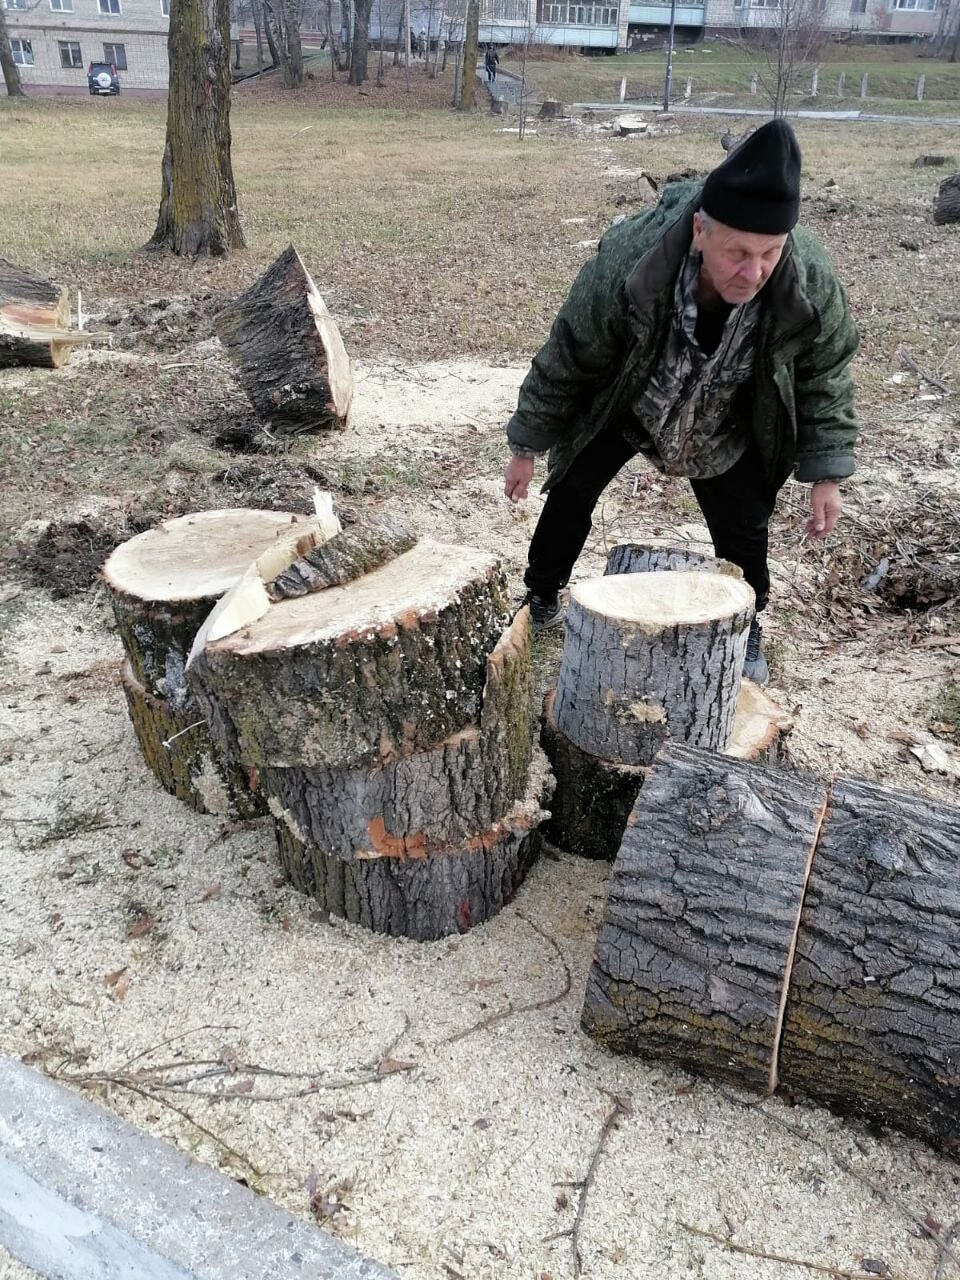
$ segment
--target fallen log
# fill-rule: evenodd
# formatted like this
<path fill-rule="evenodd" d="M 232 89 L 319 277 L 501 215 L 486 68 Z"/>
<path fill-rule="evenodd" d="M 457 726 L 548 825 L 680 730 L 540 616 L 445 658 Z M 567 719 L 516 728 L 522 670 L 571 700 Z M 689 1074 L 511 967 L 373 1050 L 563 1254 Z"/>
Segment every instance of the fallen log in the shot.
<path fill-rule="evenodd" d="M 933 213 L 934 221 L 937 225 L 942 225 L 960 222 L 960 174 L 956 174 L 943 180 L 939 185 Z"/>
<path fill-rule="evenodd" d="M 869 782 L 844 779 L 833 786 L 804 902 L 783 1032 L 780 1073 L 784 1087 L 844 1113 L 889 1125 L 960 1156 L 960 809 Z"/>
<path fill-rule="evenodd" d="M 509 611 L 506 584 L 498 561 L 471 548 L 423 543 L 352 583 L 270 605 L 264 616 L 217 640 L 200 631 L 188 663 L 188 679 L 217 742 L 227 755 L 249 766 L 343 767 L 382 763 L 437 744 L 474 721 L 479 712 L 488 656 L 505 626 Z M 230 608 L 229 593 L 220 607 Z"/>
<path fill-rule="evenodd" d="M 66 289 L 25 271 L 4 258 L 0 258 L 0 368 L 19 366 L 58 368 L 67 363 L 75 345 L 106 340 L 107 335 L 70 329 L 70 307 Z"/>
<path fill-rule="evenodd" d="M 573 744 L 557 727 L 553 714 L 554 690 L 545 697 L 541 727 L 541 743 L 556 779 L 550 821 L 544 832 L 551 843 L 565 851 L 588 858 L 612 861 L 617 855 L 629 817 L 648 769 L 642 766 L 620 764 L 591 755 Z M 737 759 L 773 764 L 782 758 L 785 737 L 792 727 L 792 719 L 758 686 L 745 679 L 741 682 L 732 732 L 723 754 Z"/>
<path fill-rule="evenodd" d="M 666 737 L 719 751 L 727 744 L 732 728 L 745 652 L 747 629 L 753 615 L 754 595 L 747 583 L 725 574 L 697 572 L 612 575 L 580 582 L 572 588 L 566 614 L 565 642 L 554 708 L 556 726 L 574 745 L 591 754 L 623 764 L 649 764 Z"/>
<path fill-rule="evenodd" d="M 337 326 L 295 247 L 289 246 L 259 280 L 218 315 L 215 330 L 236 369 L 237 378 L 260 418 L 275 432 L 282 435 L 345 427 L 353 393 L 352 367 Z"/>
<path fill-rule="evenodd" d="M 803 778 L 671 743 L 663 749 L 639 794 L 612 872 L 607 904 L 588 981 L 582 1017 L 583 1029 L 608 1049 L 664 1060 L 748 1088 L 765 1091 L 776 1087 L 778 1046 L 789 972 L 805 883 L 827 801 L 825 788 Z"/>

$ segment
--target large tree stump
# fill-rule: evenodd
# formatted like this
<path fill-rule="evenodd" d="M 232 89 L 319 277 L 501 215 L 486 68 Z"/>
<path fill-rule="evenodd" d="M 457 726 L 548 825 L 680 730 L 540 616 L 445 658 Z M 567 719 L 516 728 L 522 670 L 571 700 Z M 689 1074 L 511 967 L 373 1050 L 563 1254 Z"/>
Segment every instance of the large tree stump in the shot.
<path fill-rule="evenodd" d="M 557 728 L 553 713 L 554 690 L 549 691 L 545 699 L 541 727 L 541 744 L 550 762 L 556 781 L 550 821 L 544 833 L 555 846 L 582 857 L 612 861 L 617 855 L 629 817 L 648 769 L 642 766 L 626 765 L 593 756 L 577 747 Z M 732 733 L 723 753 L 734 758 L 773 764 L 782 757 L 783 739 L 792 727 L 792 720 L 760 687 L 745 679 L 741 683 Z"/>
<path fill-rule="evenodd" d="M 136 680 L 128 661 L 123 667 L 121 681 L 133 727 L 146 763 L 166 791 L 197 811 L 246 819 L 265 813 L 265 805 L 253 779 L 241 767 L 226 761 L 213 745 L 206 725 L 195 707 L 176 711 L 166 699 L 152 695 Z"/>
<path fill-rule="evenodd" d="M 665 1060 L 733 1083 L 765 1091 L 776 1087 L 777 1049 L 803 890 L 827 801 L 826 790 L 814 781 L 672 744 L 664 748 L 640 792 L 612 872 L 607 905 L 588 982 L 582 1020 L 583 1029 L 609 1049 Z"/>
<path fill-rule="evenodd" d="M 66 289 L 27 272 L 5 259 L 0 257 L 0 368 L 23 366 L 58 368 L 67 363 L 75 345 L 103 340 L 106 335 L 70 329 L 70 306 Z"/>
<path fill-rule="evenodd" d="M 188 667 L 188 678 L 219 746 L 229 756 L 249 766 L 340 767 L 382 763 L 438 744 L 477 719 L 488 660 L 508 617 L 508 598 L 502 570 L 493 557 L 466 547 L 421 543 L 392 562 L 348 584 L 271 605 L 263 617 L 215 641 L 198 636 Z M 229 609 L 229 596 L 218 608 Z"/>
<path fill-rule="evenodd" d="M 237 377 L 259 417 L 278 435 L 345 427 L 353 393 L 353 372 L 340 332 L 296 249 L 291 244 L 259 280 L 217 316 L 216 331 L 235 366 Z"/>
<path fill-rule="evenodd" d="M 938 192 L 934 206 L 934 222 L 939 225 L 960 222 L 960 174 L 956 174 L 943 180 L 939 185 Z"/>
<path fill-rule="evenodd" d="M 532 761 L 526 795 L 499 821 L 448 849 L 408 858 L 384 851 L 379 856 L 344 859 L 299 842 L 285 822 L 276 823 L 278 848 L 282 864 L 294 885 L 317 899 L 323 909 L 378 932 L 425 942 L 465 931 L 494 917 L 515 894 L 539 852 L 538 826 L 547 816 L 542 807 L 548 798 L 551 780 L 544 756 L 537 750 Z"/>
<path fill-rule="evenodd" d="M 732 728 L 755 594 L 746 583 L 726 574 L 696 572 L 615 575 L 583 581 L 573 586 L 567 608 L 565 642 L 554 711 L 557 728 L 582 751 L 624 764 L 649 764 L 666 737 L 719 751 L 727 744 Z"/>
<path fill-rule="evenodd" d="M 673 571 L 690 571 L 719 573 L 742 579 L 742 570 L 730 562 L 685 546 L 651 544 L 624 541 L 613 545 L 608 554 L 605 575 Z"/>
<path fill-rule="evenodd" d="M 270 511 L 233 509 L 195 513 L 164 522 L 118 546 L 104 564 L 103 575 L 109 589 L 120 636 L 135 678 L 149 693 L 167 698 L 175 709 L 189 698 L 184 676 L 186 661 L 197 632 L 220 597 L 238 582 L 245 570 L 272 542 L 296 529 L 313 527 L 310 516 Z"/>
<path fill-rule="evenodd" d="M 780 1073 L 784 1086 L 840 1111 L 888 1124 L 960 1155 L 960 809 L 867 782 L 845 779 L 834 784 L 804 903 L 784 1027 Z"/>
<path fill-rule="evenodd" d="M 338 858 L 421 858 L 468 839 L 501 821 L 527 790 L 532 744 L 529 719 L 531 688 L 529 609 L 519 612 L 488 657 L 479 719 L 435 746 L 375 767 L 262 769 L 259 782 L 274 817 L 286 824 L 297 840 Z"/>

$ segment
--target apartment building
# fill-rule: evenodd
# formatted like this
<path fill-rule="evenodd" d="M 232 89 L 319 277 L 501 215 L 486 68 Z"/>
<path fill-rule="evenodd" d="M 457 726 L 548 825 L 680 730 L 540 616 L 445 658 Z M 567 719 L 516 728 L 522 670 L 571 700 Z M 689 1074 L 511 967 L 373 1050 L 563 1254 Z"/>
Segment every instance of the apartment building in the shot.
<path fill-rule="evenodd" d="M 111 62 L 117 67 L 123 88 L 167 88 L 167 36 L 170 0 L 0 0 L 4 4 L 13 55 L 25 87 L 35 84 L 76 86 L 87 89 L 87 66 L 92 62 Z"/>

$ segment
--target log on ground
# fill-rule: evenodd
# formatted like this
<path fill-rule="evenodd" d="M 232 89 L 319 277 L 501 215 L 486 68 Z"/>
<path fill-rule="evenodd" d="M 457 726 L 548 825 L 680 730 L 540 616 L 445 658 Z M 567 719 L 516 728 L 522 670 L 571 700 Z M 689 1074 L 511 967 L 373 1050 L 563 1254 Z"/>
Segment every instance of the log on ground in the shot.
<path fill-rule="evenodd" d="M 864 781 L 842 780 L 835 784 L 814 861 L 802 915 L 784 1027 L 780 1076 L 785 1087 L 845 1113 L 890 1125 L 960 1156 L 960 808 Z"/>
<path fill-rule="evenodd" d="M 377 932 L 426 942 L 465 931 L 494 917 L 514 896 L 539 853 L 539 824 L 548 816 L 542 807 L 549 794 L 551 779 L 543 754 L 535 751 L 530 770 L 527 794 L 497 823 L 445 851 L 418 857 L 379 856 L 370 858 L 341 859 L 299 842 L 284 821 L 276 824 L 278 850 L 284 870 L 295 887 L 315 898 L 322 909 Z"/>
<path fill-rule="evenodd" d="M 353 395 L 353 372 L 340 332 L 296 249 L 291 244 L 259 280 L 217 316 L 216 331 L 236 369 L 238 379 L 259 417 L 279 434 L 293 434 L 324 429 L 344 428 Z"/>
<path fill-rule="evenodd" d="M 529 609 L 521 609 L 489 657 L 479 722 L 456 733 L 439 745 L 376 767 L 262 769 L 259 783 L 273 815 L 287 826 L 301 844 L 314 846 L 325 854 L 347 860 L 381 857 L 421 858 L 491 827 L 505 816 L 527 790 L 532 741 L 529 712 L 531 683 Z"/>
<path fill-rule="evenodd" d="M 166 700 L 147 692 L 134 676 L 128 661 L 122 669 L 121 682 L 134 730 L 146 764 L 166 791 L 198 812 L 247 819 L 262 815 L 266 811 L 263 797 L 254 785 L 256 778 L 223 758 L 213 745 L 206 725 L 195 707 L 175 711 Z"/>
<path fill-rule="evenodd" d="M 934 223 L 941 225 L 960 222 L 960 174 L 956 174 L 945 179 L 940 183 L 934 207 Z"/>
<path fill-rule="evenodd" d="M 615 544 L 608 553 L 605 575 L 673 571 L 691 571 L 720 573 L 743 579 L 742 569 L 730 562 L 685 546 L 669 545 L 624 541 Z"/>
<path fill-rule="evenodd" d="M 196 513 L 163 522 L 117 547 L 104 564 L 103 575 L 110 592 L 119 633 L 135 679 L 150 692 L 166 698 L 173 708 L 185 706 L 188 699 L 184 673 L 187 657 L 197 631 L 219 598 L 236 583 L 248 566 L 271 543 L 300 522 L 310 522 L 310 516 L 259 510 L 232 509 Z"/>
<path fill-rule="evenodd" d="M 609 1049 L 660 1059 L 743 1086 L 765 1091 L 776 1087 L 776 1054 L 804 886 L 827 800 L 825 789 L 813 781 L 672 743 L 663 749 L 640 792 L 612 873 L 607 905 L 588 981 L 582 1020 L 583 1029 Z"/>
<path fill-rule="evenodd" d="M 631 812 L 648 769 L 642 766 L 622 765 L 583 752 L 557 728 L 553 714 L 554 690 L 549 691 L 545 699 L 541 727 L 541 742 L 557 782 L 551 806 L 551 819 L 543 834 L 557 847 L 583 857 L 612 861 L 616 857 Z M 758 686 L 746 679 L 741 682 L 732 734 L 723 754 L 739 759 L 773 764 L 782 758 L 784 737 L 792 727 L 792 719 Z"/>
<path fill-rule="evenodd" d="M 642 575 L 624 574 L 582 581 L 572 588 L 566 614 L 565 640 L 554 711 L 557 727 L 577 746 L 591 754 L 623 764 L 648 765 L 666 738 L 713 750 L 723 750 L 731 735 L 745 654 L 747 630 L 754 611 L 754 592 L 745 582 L 723 574 L 696 572 L 653 572 Z"/>
<path fill-rule="evenodd" d="M 503 572 L 496 558 L 470 548 L 423 542 L 380 569 L 344 586 L 273 604 L 265 615 L 247 627 L 194 650 L 188 666 L 188 679 L 218 743 L 227 755 L 248 765 L 339 767 L 388 762 L 413 751 L 431 748 L 478 719 L 488 658 L 503 630 L 510 610 Z"/>
<path fill-rule="evenodd" d="M 0 367 L 27 366 L 58 368 L 68 361 L 74 345 L 102 340 L 105 335 L 70 329 L 70 310 L 67 292 L 65 288 L 23 270 L 4 258 L 0 258 Z"/>

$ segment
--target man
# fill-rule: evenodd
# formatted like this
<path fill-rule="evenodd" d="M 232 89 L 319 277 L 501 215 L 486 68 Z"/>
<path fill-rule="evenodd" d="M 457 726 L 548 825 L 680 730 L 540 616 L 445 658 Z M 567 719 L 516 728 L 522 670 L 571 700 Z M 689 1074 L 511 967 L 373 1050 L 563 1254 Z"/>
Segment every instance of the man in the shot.
<path fill-rule="evenodd" d="M 668 185 L 657 207 L 626 220 L 605 233 L 596 255 L 581 271 L 520 389 L 518 408 L 506 429 L 512 456 L 505 473 L 505 495 L 515 502 L 527 496 L 536 456 L 549 450 L 548 496 L 531 542 L 525 581 L 535 629 L 557 625 L 563 617 L 559 596 L 589 535 L 593 510 L 604 488 L 630 458 L 641 452 L 665 474 L 689 477 L 718 555 L 740 566 L 762 610 L 768 599 L 767 528 L 778 491 L 791 474 L 812 485 L 807 533 L 817 539 L 831 532 L 842 510 L 838 482 L 852 473 L 857 425 L 849 367 L 859 341 L 841 288 L 820 242 L 797 227 L 801 156 L 791 126 L 778 119 L 757 130 L 703 181 Z M 756 619 L 748 637 L 746 674 L 761 683 L 769 678 Z"/>
<path fill-rule="evenodd" d="M 488 45 L 485 53 L 484 62 L 487 78 L 488 87 L 491 87 L 496 82 L 499 57 L 497 52 L 492 45 Z"/>

